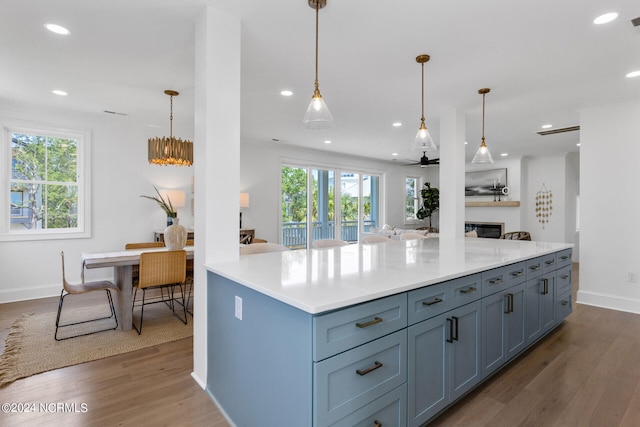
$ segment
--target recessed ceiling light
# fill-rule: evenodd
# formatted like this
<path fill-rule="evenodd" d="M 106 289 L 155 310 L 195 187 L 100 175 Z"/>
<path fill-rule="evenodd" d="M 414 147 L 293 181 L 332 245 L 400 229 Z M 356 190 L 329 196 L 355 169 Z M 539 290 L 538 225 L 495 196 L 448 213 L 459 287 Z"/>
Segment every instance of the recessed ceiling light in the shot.
<path fill-rule="evenodd" d="M 333 142 L 330 140 L 325 140 L 324 143 L 326 144 L 330 144 Z"/>
<path fill-rule="evenodd" d="M 577 143 L 576 146 L 580 147 L 581 145 L 581 143 Z"/>
<path fill-rule="evenodd" d="M 52 94 L 53 93 L 60 96 L 67 96 L 68 94 L 68 93 L 62 90 L 54 89 L 56 90 L 52 90 Z"/>
<path fill-rule="evenodd" d="M 544 129 L 548 129 L 552 127 L 552 124 L 544 124 L 546 125 L 542 125 L 541 128 Z"/>
<path fill-rule="evenodd" d="M 501 153 L 500 156 L 504 157 L 508 156 L 508 153 Z"/>
<path fill-rule="evenodd" d="M 611 22 L 617 18 L 618 14 L 614 12 L 609 12 L 611 13 L 606 13 L 602 15 L 601 15 L 594 19 L 593 23 L 599 25 Z"/>
<path fill-rule="evenodd" d="M 634 71 L 627 74 L 626 75 L 627 78 L 632 78 L 640 76 L 640 70 L 636 71 Z"/>
<path fill-rule="evenodd" d="M 54 33 L 62 35 L 69 35 L 70 31 L 66 28 L 56 24 L 48 23 L 44 25 L 46 29 Z"/>
<path fill-rule="evenodd" d="M 390 155 L 394 156 L 398 156 L 398 154 L 399 153 L 395 152 Z"/>
<path fill-rule="evenodd" d="M 464 144 L 467 145 L 468 143 L 469 142 L 465 141 Z"/>
<path fill-rule="evenodd" d="M 402 126 L 402 123 L 398 122 L 397 122 L 393 123 L 394 128 L 395 127 L 399 127 Z"/>
<path fill-rule="evenodd" d="M 280 93 L 281 95 L 286 96 L 292 96 L 293 94 L 293 92 L 289 90 L 282 90 Z"/>

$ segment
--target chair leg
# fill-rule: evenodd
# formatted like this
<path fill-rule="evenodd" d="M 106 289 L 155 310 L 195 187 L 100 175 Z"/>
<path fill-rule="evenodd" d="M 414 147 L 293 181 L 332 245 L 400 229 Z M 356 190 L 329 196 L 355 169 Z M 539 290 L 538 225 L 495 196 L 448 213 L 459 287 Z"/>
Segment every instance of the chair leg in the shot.
<path fill-rule="evenodd" d="M 191 302 L 191 297 L 193 290 L 193 281 L 194 280 L 190 279 L 185 283 L 185 291 L 187 287 L 187 283 L 188 283 L 189 289 L 187 293 L 186 305 L 186 309 L 187 313 L 193 317 L 193 314 L 189 307 Z"/>
<path fill-rule="evenodd" d="M 82 321 L 61 325 L 60 320 L 64 299 L 67 295 L 63 289 L 61 292 L 56 320 L 56 325 L 54 336 L 55 340 L 60 341 L 81 336 L 90 335 L 96 333 L 117 329 L 118 325 L 118 322 L 112 297 L 110 292 L 108 289 L 104 289 L 107 294 L 111 314 L 108 316 Z M 63 338 L 58 338 L 58 332 L 60 328 L 62 328 L 87 323 L 103 320 L 113 317 L 115 321 L 115 326 L 112 328 L 108 328 L 81 334 L 79 334 Z"/>
<path fill-rule="evenodd" d="M 137 293 L 137 287 L 134 293 L 134 300 L 132 306 L 132 324 L 133 328 L 137 331 L 138 335 L 140 335 L 142 330 L 142 326 L 144 310 L 144 305 L 146 293 L 146 289 L 142 289 L 143 293 L 141 308 L 140 323 L 140 328 L 136 327 L 134 318 L 133 313 L 135 306 L 135 300 Z"/>
<path fill-rule="evenodd" d="M 182 302 L 178 301 L 177 302 L 182 305 L 183 313 L 184 317 L 182 319 L 174 310 L 174 314 L 186 325 L 188 322 L 185 302 L 184 295 L 185 292 L 183 291 L 182 284 L 177 284 L 180 288 Z M 171 285 L 171 297 L 173 301 L 175 299 L 174 290 L 176 285 Z"/>

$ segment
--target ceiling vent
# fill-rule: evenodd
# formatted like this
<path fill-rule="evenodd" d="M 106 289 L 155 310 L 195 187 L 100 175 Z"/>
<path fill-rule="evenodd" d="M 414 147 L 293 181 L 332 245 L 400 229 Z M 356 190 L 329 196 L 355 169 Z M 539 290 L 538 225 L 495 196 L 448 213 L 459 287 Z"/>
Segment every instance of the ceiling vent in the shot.
<path fill-rule="evenodd" d="M 639 27 L 640 25 L 640 17 L 634 19 L 632 19 L 631 22 L 632 23 L 634 27 Z"/>
<path fill-rule="evenodd" d="M 537 134 L 542 135 L 542 136 L 555 134 L 569 132 L 575 131 L 579 131 L 580 127 L 581 126 L 572 126 L 570 127 L 569 127 L 553 129 L 537 132 Z"/>

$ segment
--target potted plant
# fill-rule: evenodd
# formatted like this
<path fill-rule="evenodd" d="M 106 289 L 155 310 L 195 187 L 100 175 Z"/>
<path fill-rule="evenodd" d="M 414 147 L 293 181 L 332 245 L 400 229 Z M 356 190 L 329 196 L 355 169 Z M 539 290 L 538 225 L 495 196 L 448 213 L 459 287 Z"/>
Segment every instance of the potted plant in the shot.
<path fill-rule="evenodd" d="M 168 195 L 166 201 L 159 192 L 157 188 L 154 185 L 154 189 L 156 192 L 157 196 L 151 196 L 143 195 L 139 196 L 155 201 L 167 215 L 167 227 L 173 223 L 173 219 L 177 217 L 177 212 L 172 205 L 172 204 L 170 199 Z"/>
<path fill-rule="evenodd" d="M 421 220 L 422 220 L 428 217 L 429 219 L 429 227 L 432 226 L 431 222 L 431 218 L 433 214 L 438 210 L 439 206 L 439 189 L 431 186 L 430 182 L 426 182 L 423 189 L 421 191 L 422 205 L 416 213 L 416 217 Z"/>

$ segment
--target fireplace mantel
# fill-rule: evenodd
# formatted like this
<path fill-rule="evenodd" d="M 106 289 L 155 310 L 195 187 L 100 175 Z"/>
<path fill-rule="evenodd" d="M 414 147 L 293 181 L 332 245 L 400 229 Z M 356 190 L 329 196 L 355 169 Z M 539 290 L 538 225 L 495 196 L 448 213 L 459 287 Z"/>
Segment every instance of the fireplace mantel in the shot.
<path fill-rule="evenodd" d="M 466 201 L 465 204 L 466 207 L 520 207 L 520 201 Z"/>

